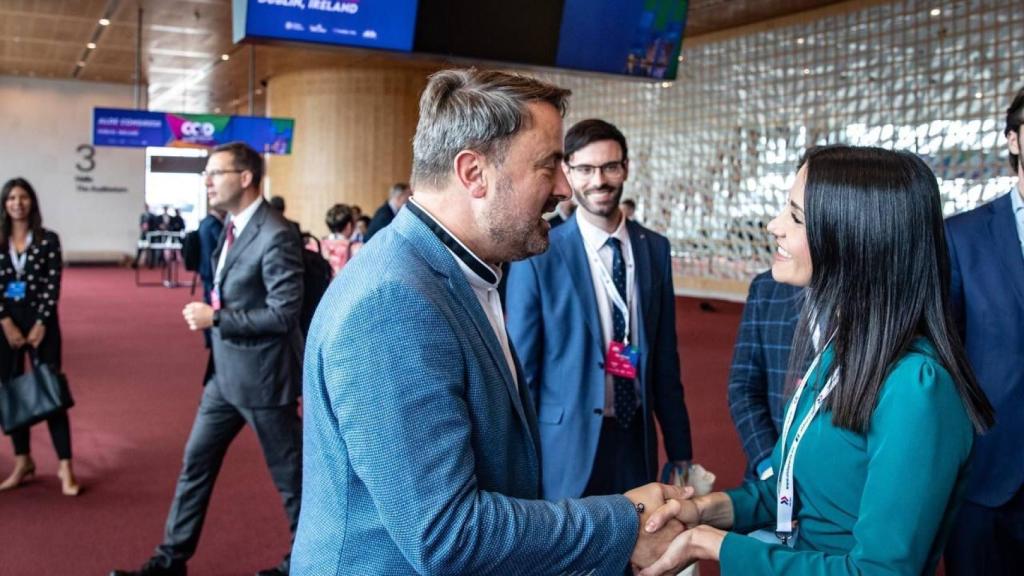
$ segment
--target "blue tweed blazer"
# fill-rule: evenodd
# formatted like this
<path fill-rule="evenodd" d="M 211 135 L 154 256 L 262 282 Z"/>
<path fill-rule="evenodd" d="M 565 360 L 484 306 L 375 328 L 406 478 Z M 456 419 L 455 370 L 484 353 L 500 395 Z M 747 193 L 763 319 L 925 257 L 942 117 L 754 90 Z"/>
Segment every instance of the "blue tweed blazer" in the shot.
<path fill-rule="evenodd" d="M 622 574 L 637 537 L 638 517 L 630 502 L 621 495 L 546 503 L 540 500 L 540 466 L 535 414 L 525 385 L 517 387 L 484 312 L 454 257 L 416 215 L 405 209 L 336 278 L 318 308 L 308 336 L 304 380 L 304 454 L 302 510 L 293 550 L 292 575 L 356 574 L 556 574 L 567 573 Z"/>

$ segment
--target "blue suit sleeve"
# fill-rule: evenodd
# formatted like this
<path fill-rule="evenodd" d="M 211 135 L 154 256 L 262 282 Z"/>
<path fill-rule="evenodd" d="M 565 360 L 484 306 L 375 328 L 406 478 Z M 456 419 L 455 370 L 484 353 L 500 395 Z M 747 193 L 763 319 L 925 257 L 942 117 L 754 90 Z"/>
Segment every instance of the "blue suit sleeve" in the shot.
<path fill-rule="evenodd" d="M 474 422 L 467 400 L 469 378 L 458 336 L 452 328 L 450 313 L 403 286 L 384 286 L 358 303 L 322 348 L 323 378 L 354 474 L 365 486 L 388 534 L 418 574 L 522 574 L 524 566 L 536 567 L 535 573 L 577 573 L 619 574 L 627 563 L 638 534 L 638 519 L 634 508 L 623 495 L 553 502 L 519 499 L 479 488 L 473 446 Z M 383 301 L 403 312 L 382 323 L 378 320 Z M 352 345 L 351 334 L 360 334 L 360 346 Z"/>
<path fill-rule="evenodd" d="M 506 300 L 508 336 L 516 351 L 536 409 L 539 396 L 541 368 L 543 364 L 544 344 L 544 322 L 538 278 L 533 262 L 526 260 L 513 263 L 509 268 Z"/>
<path fill-rule="evenodd" d="M 657 264 L 661 269 L 661 283 L 653 290 L 661 302 L 661 317 L 658 322 L 658 331 L 650 339 L 654 355 L 653 371 L 654 375 L 653 390 L 655 398 L 654 410 L 662 429 L 667 456 L 671 461 L 692 460 L 693 456 L 690 422 L 684 396 L 684 389 L 680 373 L 680 362 L 675 321 L 676 315 L 672 269 L 667 240 L 662 239 L 661 250 L 651 253 L 661 255 Z"/>

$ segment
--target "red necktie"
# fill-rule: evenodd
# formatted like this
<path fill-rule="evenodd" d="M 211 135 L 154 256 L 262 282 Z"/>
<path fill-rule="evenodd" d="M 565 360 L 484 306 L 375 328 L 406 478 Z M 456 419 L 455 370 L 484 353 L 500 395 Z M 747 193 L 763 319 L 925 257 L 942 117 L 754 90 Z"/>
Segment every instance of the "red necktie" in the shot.
<path fill-rule="evenodd" d="M 235 226 L 230 223 L 227 229 L 224 249 L 225 253 L 230 249 L 234 242 L 235 238 Z"/>

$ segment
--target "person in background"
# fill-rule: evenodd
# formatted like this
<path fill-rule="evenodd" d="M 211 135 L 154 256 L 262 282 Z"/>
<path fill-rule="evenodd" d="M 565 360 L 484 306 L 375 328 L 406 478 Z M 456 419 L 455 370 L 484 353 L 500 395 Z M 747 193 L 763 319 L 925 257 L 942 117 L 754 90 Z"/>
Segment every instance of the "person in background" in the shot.
<path fill-rule="evenodd" d="M 630 199 L 625 199 L 621 201 L 620 206 L 625 218 L 628 220 L 634 220 L 635 213 L 636 209 L 636 205 L 634 200 Z"/>
<path fill-rule="evenodd" d="M 934 573 L 967 485 L 969 458 L 975 434 L 991 426 L 994 414 L 974 375 L 952 319 L 948 295 L 950 273 L 938 184 L 932 171 L 914 153 L 833 145 L 809 150 L 792 187 L 786 207 L 767 227 L 778 245 L 771 271 L 777 281 L 807 289 L 789 366 L 794 390 L 772 460 L 775 478 L 747 482 L 735 490 L 667 502 L 644 528 L 654 530 L 667 517 L 693 527 L 677 537 L 663 558 L 640 573 L 644 576 L 673 572 L 699 559 L 720 561 L 723 576 L 746 574 L 827 575 L 885 574 L 915 576 Z M 745 534 L 767 526 L 775 530 L 768 542 Z M 808 370 L 798 372 L 813 352 Z"/>
<path fill-rule="evenodd" d="M 412 190 L 407 183 L 396 183 L 391 188 L 389 192 L 389 199 L 377 209 L 373 217 L 365 234 L 364 242 L 368 242 L 374 235 L 389 224 L 394 218 L 411 196 Z"/>
<path fill-rule="evenodd" d="M 972 457 L 972 473 L 966 497 L 945 553 L 945 565 L 948 576 L 982 574 L 996 576 L 1019 574 L 1024 566 L 1024 164 L 1021 153 L 1021 127 L 1024 120 L 1024 91 L 1024 87 L 1017 93 L 1006 113 L 1004 133 L 1009 153 L 1009 162 L 1017 178 L 1016 185 L 1006 194 L 984 205 L 947 220 L 948 244 L 952 263 L 951 296 L 954 316 L 983 390 L 996 409 L 997 423 L 989 432 L 978 439 Z"/>
<path fill-rule="evenodd" d="M 285 221 L 291 225 L 300 236 L 302 234 L 300 226 L 298 222 L 289 219 L 285 216 L 286 204 L 284 197 L 274 195 L 270 197 L 268 201 L 269 205 L 276 210 L 284 217 Z"/>
<path fill-rule="evenodd" d="M 665 449 L 677 476 L 687 471 L 692 455 L 690 422 L 684 398 L 677 343 L 675 301 L 669 244 L 665 237 L 624 218 L 619 203 L 629 175 L 627 138 L 611 123 L 590 118 L 573 125 L 564 136 L 565 161 L 560 164 L 579 206 L 568 222 L 551 232 L 551 248 L 544 253 L 511 265 L 507 298 L 509 337 L 521 360 L 524 378 L 538 415 L 542 463 L 543 497 L 550 500 L 621 493 L 658 478 L 658 440 L 655 417 L 663 432 Z"/>
<path fill-rule="evenodd" d="M 553 216 L 547 220 L 552 229 L 566 222 L 572 216 L 576 209 L 576 204 L 574 199 L 571 197 L 558 203 Z"/>
<path fill-rule="evenodd" d="M 321 240 L 322 255 L 330 264 L 335 276 L 342 270 L 352 255 L 351 250 L 353 242 L 349 239 L 353 228 L 352 211 L 350 207 L 339 203 L 331 207 L 326 214 L 326 225 L 331 232 Z"/>
<path fill-rule="evenodd" d="M 756 276 L 750 286 L 735 345 L 728 381 L 729 410 L 748 459 L 747 478 L 768 479 L 773 473 L 770 457 L 781 433 L 790 350 L 802 303 L 803 291 L 801 287 L 775 282 L 770 270 Z"/>
<path fill-rule="evenodd" d="M 301 237 L 282 215 L 264 202 L 260 190 L 264 167 L 262 156 L 243 142 L 231 142 L 212 149 L 204 176 L 211 207 L 225 211 L 231 215 L 215 254 L 213 303 L 191 302 L 181 311 L 188 328 L 194 331 L 212 328 L 213 374 L 205 384 L 188 441 L 162 539 L 153 556 L 137 571 L 114 570 L 112 576 L 182 576 L 188 573 L 186 564 L 197 549 L 212 493 L 226 452 L 243 427 L 250 426 L 258 438 L 270 475 L 281 497 L 292 534 L 297 524 L 300 507 L 302 466 L 301 421 L 297 409 L 301 386 L 303 336 L 299 325 L 304 292 Z M 281 576 L 289 573 L 289 555 L 277 566 L 257 573 L 261 576 Z"/>
<path fill-rule="evenodd" d="M 366 242 L 367 236 L 366 236 L 371 220 L 368 216 L 363 215 L 357 218 L 354 218 L 354 230 L 350 240 L 354 243 L 362 244 Z"/>
<path fill-rule="evenodd" d="M 24 178 L 15 178 L 5 183 L 0 194 L 0 283 L 4 292 L 0 304 L 0 324 L 4 337 L 0 343 L 0 379 L 23 373 L 26 348 L 32 348 L 40 362 L 47 364 L 59 372 L 62 364 L 62 342 L 58 311 L 63 263 L 60 240 L 56 233 L 43 227 L 38 197 L 32 186 Z M 58 474 L 63 495 L 78 496 L 80 488 L 72 467 L 72 453 L 69 420 L 67 410 L 60 410 L 47 419 L 51 439 L 58 457 Z M 30 427 L 23 427 L 11 432 L 15 455 L 15 469 L 0 485 L 0 491 L 17 487 L 36 473 L 36 466 L 30 454 Z"/>
<path fill-rule="evenodd" d="M 359 205 L 351 204 L 353 205 L 349 205 L 352 213 L 352 217 L 353 223 L 357 222 L 361 218 L 363 217 L 363 211 Z"/>

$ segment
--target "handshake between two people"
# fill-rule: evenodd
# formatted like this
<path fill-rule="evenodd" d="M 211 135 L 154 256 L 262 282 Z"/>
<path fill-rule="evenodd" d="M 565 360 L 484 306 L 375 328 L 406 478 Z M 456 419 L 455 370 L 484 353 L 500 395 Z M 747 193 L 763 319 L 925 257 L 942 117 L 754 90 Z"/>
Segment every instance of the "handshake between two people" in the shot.
<path fill-rule="evenodd" d="M 630 491 L 624 495 L 637 507 L 640 514 L 639 534 L 630 560 L 630 564 L 634 575 L 645 576 L 673 575 L 699 560 L 718 560 L 720 547 L 726 533 L 725 529 L 731 527 L 733 516 L 731 500 L 722 492 L 695 497 L 692 488 L 656 483 L 651 483 Z"/>

